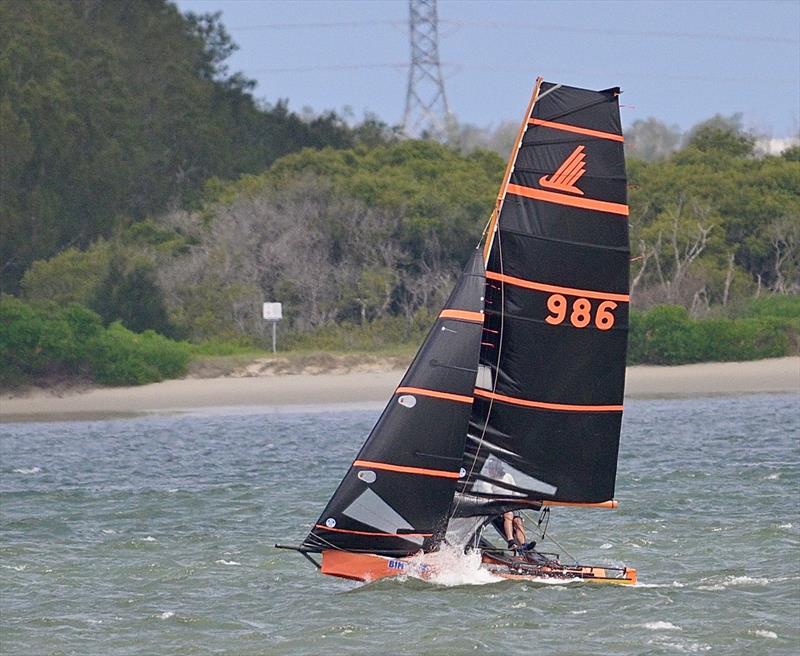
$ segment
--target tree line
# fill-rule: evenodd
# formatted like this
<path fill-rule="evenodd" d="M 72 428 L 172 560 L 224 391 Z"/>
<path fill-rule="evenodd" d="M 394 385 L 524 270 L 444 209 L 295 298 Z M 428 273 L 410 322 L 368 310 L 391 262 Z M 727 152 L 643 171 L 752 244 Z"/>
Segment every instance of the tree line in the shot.
<path fill-rule="evenodd" d="M 395 143 L 349 149 L 304 150 L 281 158 L 263 173 L 208 185 L 201 205 L 195 209 L 177 209 L 132 225 L 108 240 L 100 239 L 86 249 L 69 248 L 52 259 L 34 262 L 21 279 L 21 293 L 24 299 L 79 304 L 92 308 L 106 324 L 119 320 L 134 332 L 152 329 L 164 335 L 196 342 L 219 340 L 259 343 L 266 329 L 259 312 L 262 301 L 284 302 L 283 338 L 298 346 L 323 341 L 347 349 L 361 342 L 358 336 L 383 326 L 390 342 L 419 336 L 421 326 L 438 310 L 467 256 L 480 239 L 504 164 L 494 153 L 477 150 L 465 155 L 433 141 L 403 141 Z M 668 304 L 686 313 L 667 315 L 686 328 L 685 320 L 729 321 L 737 318 L 762 319 L 771 315 L 769 302 L 753 315 L 753 302 L 780 295 L 796 302 L 776 313 L 785 335 L 758 353 L 789 352 L 797 349 L 800 279 L 800 182 L 796 150 L 777 157 L 753 157 L 747 134 L 718 134 L 713 128 L 697 130 L 697 140 L 664 160 L 652 163 L 630 160 L 631 280 L 633 310 L 644 313 Z M 694 347 L 679 357 L 692 361 L 700 352 Z M 636 323 L 646 332 L 663 323 Z M 632 349 L 648 362 L 647 349 Z M 759 334 L 752 320 L 747 335 Z"/>

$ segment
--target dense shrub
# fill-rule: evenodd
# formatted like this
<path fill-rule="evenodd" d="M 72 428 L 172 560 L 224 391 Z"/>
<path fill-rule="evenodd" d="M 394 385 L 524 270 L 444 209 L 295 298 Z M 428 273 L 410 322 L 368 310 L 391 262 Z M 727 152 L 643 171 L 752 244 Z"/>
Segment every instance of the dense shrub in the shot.
<path fill-rule="evenodd" d="M 189 345 L 172 341 L 150 330 L 138 335 L 116 323 L 104 329 L 99 315 L 75 303 L 62 308 L 53 303 L 29 304 L 10 296 L 2 296 L 0 300 L 0 386 L 13 386 L 52 376 L 87 377 L 104 384 L 141 384 L 184 375 L 189 358 Z"/>
<path fill-rule="evenodd" d="M 157 382 L 166 378 L 175 378 L 184 375 L 190 355 L 190 348 L 187 344 L 173 341 L 150 330 L 139 334 L 131 332 L 119 322 L 114 322 L 93 341 L 89 358 L 94 379 L 98 383 L 113 385 L 133 385 Z"/>
<path fill-rule="evenodd" d="M 37 377 L 56 374 L 77 376 L 88 373 L 87 356 L 91 343 L 103 329 L 99 316 L 84 307 L 72 304 L 62 308 L 50 303 L 32 306 L 10 296 L 3 296 L 0 300 L 0 383 L 7 385 L 24 382 Z"/>
<path fill-rule="evenodd" d="M 74 248 L 66 249 L 51 259 L 35 261 L 24 274 L 21 284 L 24 297 L 29 300 L 49 300 L 60 304 L 77 303 L 88 306 L 92 301 L 101 282 L 107 274 L 111 258 L 111 249 L 108 242 L 99 239 L 88 249 L 84 251 Z"/>
<path fill-rule="evenodd" d="M 99 285 L 90 305 L 102 318 L 106 325 L 118 319 L 129 329 L 136 332 L 151 330 L 172 337 L 178 336 L 176 330 L 169 321 L 161 290 L 157 283 L 155 267 L 147 261 L 129 262 L 126 268 L 121 261 L 113 260 L 105 277 Z"/>
<path fill-rule="evenodd" d="M 754 300 L 749 307 L 741 315 L 751 317 L 779 317 L 796 320 L 800 319 L 800 295 L 779 295 L 775 295 L 767 296 Z"/>
<path fill-rule="evenodd" d="M 779 302 L 774 304 L 777 310 L 768 310 L 768 302 L 753 317 L 736 319 L 691 320 L 685 308 L 674 306 L 661 306 L 644 313 L 632 311 L 630 323 L 628 361 L 632 364 L 644 363 L 669 365 L 711 361 L 741 361 L 797 354 L 797 336 L 800 331 L 800 318 L 790 313 L 782 314 L 786 306 Z M 769 315 L 771 311 L 779 316 Z"/>

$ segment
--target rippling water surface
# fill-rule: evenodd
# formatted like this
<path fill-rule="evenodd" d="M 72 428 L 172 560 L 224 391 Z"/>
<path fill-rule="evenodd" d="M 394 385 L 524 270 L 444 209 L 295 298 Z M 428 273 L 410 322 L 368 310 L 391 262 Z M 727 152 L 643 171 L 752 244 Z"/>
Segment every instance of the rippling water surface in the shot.
<path fill-rule="evenodd" d="M 685 400 L 627 402 L 617 488 L 619 511 L 555 510 L 549 527 L 563 548 L 585 562 L 630 565 L 639 568 L 640 585 L 633 587 L 487 582 L 465 562 L 454 563 L 450 577 L 437 584 L 408 579 L 362 585 L 319 575 L 301 556 L 271 548 L 275 542 L 298 543 L 318 515 L 375 420 L 380 409 L 297 413 L 200 414 L 89 422 L 0 424 L 0 654 L 15 654 L 308 654 L 331 653 L 388 654 L 535 653 L 558 654 L 800 654 L 800 457 L 797 396 L 742 396 Z"/>

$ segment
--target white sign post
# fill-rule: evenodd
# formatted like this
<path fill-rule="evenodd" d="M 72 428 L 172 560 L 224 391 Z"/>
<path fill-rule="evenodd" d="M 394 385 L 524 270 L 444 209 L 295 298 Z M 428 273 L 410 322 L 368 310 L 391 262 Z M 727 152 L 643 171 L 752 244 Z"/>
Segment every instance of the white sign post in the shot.
<path fill-rule="evenodd" d="M 274 302 L 264 302 L 262 310 L 262 316 L 264 320 L 270 322 L 272 325 L 272 349 L 273 353 L 276 353 L 276 326 L 278 321 L 282 319 L 282 304 Z"/>

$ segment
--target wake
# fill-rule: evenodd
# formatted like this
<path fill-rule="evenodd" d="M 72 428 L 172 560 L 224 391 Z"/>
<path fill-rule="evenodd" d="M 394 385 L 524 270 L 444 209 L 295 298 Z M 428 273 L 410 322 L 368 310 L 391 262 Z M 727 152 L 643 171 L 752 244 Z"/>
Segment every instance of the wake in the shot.
<path fill-rule="evenodd" d="M 410 566 L 404 577 L 408 576 L 444 587 L 451 587 L 469 585 L 482 585 L 496 583 L 504 580 L 482 567 L 480 553 L 476 551 L 470 551 L 465 554 L 463 548 L 444 544 L 438 551 L 424 554 L 420 554 L 410 559 Z"/>

